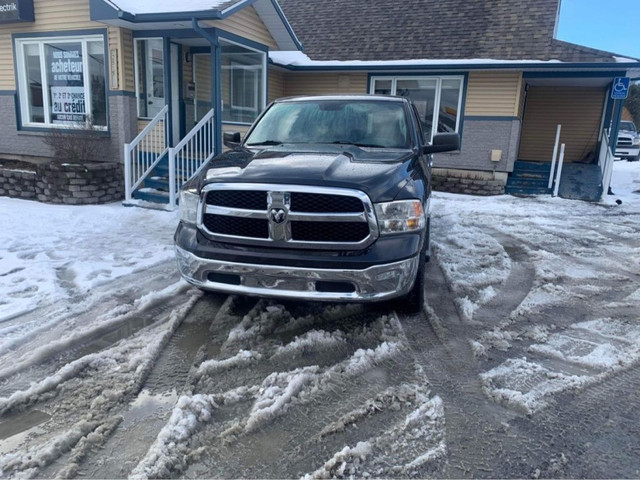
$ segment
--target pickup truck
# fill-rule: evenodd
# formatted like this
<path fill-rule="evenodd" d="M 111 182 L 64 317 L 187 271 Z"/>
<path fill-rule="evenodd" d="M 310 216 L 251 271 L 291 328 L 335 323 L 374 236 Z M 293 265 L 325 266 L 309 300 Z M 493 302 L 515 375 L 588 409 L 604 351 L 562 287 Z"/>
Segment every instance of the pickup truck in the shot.
<path fill-rule="evenodd" d="M 459 149 L 459 136 L 455 133 L 436 134 L 428 143 L 416 108 L 407 98 L 369 95 L 284 98 L 274 102 L 259 116 L 242 141 L 239 133 L 224 133 L 224 143 L 230 149 L 216 157 L 181 189 L 179 201 L 181 219 L 174 237 L 178 268 L 187 281 L 203 290 L 272 298 L 343 302 L 375 302 L 401 297 L 407 311 L 421 309 L 424 293 L 424 264 L 429 258 L 431 173 L 431 154 Z"/>
<path fill-rule="evenodd" d="M 616 148 L 615 156 L 630 161 L 636 161 L 640 160 L 640 135 L 638 132 L 634 123 L 630 121 L 621 121 L 620 123 Z"/>

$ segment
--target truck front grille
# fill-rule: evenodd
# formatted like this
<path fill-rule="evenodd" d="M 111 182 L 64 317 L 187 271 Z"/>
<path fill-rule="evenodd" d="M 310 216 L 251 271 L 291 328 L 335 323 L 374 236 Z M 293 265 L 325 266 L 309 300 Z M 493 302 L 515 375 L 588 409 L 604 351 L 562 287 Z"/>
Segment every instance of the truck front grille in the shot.
<path fill-rule="evenodd" d="M 348 189 L 285 185 L 229 184 L 211 184 L 204 187 L 205 193 L 201 219 L 199 226 L 206 235 L 215 240 L 242 244 L 286 247 L 336 249 L 364 248 L 376 240 L 378 231 L 372 205 L 367 195 L 360 191 Z"/>
<path fill-rule="evenodd" d="M 207 230 L 211 232 L 215 232 L 222 235 L 262 239 L 269 239 L 269 225 L 267 219 L 257 219 L 211 214 L 204 215 L 204 225 Z"/>
<path fill-rule="evenodd" d="M 293 240 L 314 242 L 359 242 L 365 239 L 369 234 L 369 229 L 367 223 L 361 223 L 353 222 L 337 224 L 330 222 L 292 222 L 291 227 Z"/>
<path fill-rule="evenodd" d="M 621 148 L 631 147 L 632 145 L 632 139 L 630 138 L 618 138 L 617 147 L 623 147 Z"/>

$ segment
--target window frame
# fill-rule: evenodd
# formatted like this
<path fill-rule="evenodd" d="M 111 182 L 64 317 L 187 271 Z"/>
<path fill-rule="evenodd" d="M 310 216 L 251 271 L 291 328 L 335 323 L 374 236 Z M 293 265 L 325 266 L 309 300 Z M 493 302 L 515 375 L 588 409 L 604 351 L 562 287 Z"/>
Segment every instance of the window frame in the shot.
<path fill-rule="evenodd" d="M 261 65 L 262 75 L 255 75 L 261 80 L 262 84 L 257 86 L 256 91 L 258 95 L 256 100 L 257 106 L 254 119 L 249 122 L 229 120 L 224 120 L 224 113 L 222 116 L 222 124 L 249 126 L 254 123 L 265 109 L 267 105 L 268 85 L 268 50 L 254 47 L 240 41 L 235 41 L 222 34 L 219 38 L 221 54 L 220 63 L 222 59 L 222 48 L 224 43 L 231 45 L 240 47 L 250 51 L 261 55 L 262 59 Z M 229 107 L 232 107 L 231 103 L 233 99 L 232 91 L 232 82 L 230 77 Z M 251 67 L 256 70 L 259 67 L 242 64 L 246 67 Z M 239 111 L 253 111 L 248 109 L 238 108 Z M 221 84 L 220 89 L 223 89 Z"/>
<path fill-rule="evenodd" d="M 53 123 L 50 119 L 51 111 L 49 85 L 46 66 L 45 44 L 74 43 L 80 43 L 82 51 L 83 79 L 83 85 L 85 100 L 87 107 L 87 116 L 93 116 L 93 101 L 90 82 L 86 75 L 90 73 L 88 50 L 88 42 L 102 42 L 104 59 L 105 113 L 105 125 L 93 125 L 94 130 L 108 133 L 110 116 L 109 112 L 108 51 L 107 35 L 102 31 L 83 32 L 57 32 L 29 34 L 13 34 L 13 47 L 17 92 L 18 129 L 27 130 L 51 130 L 55 129 L 82 130 L 85 126 L 73 123 Z M 44 122 L 34 122 L 30 121 L 28 72 L 25 60 L 25 49 L 26 45 L 37 45 L 40 65 L 42 96 Z"/>
<path fill-rule="evenodd" d="M 243 87 L 246 82 L 244 76 L 251 73 L 254 78 L 259 81 L 258 69 L 263 68 L 253 65 L 246 65 L 236 61 L 230 61 L 230 68 L 231 73 L 230 84 L 230 107 L 235 110 L 250 112 L 258 114 L 260 110 L 259 99 L 260 99 L 259 84 L 257 81 L 253 86 L 253 93 L 254 99 L 253 106 L 238 105 L 234 103 L 235 84 L 236 76 L 241 70 L 242 74 L 242 81 Z"/>
<path fill-rule="evenodd" d="M 463 121 L 463 113 L 462 109 L 465 95 L 466 75 L 460 74 L 434 75 L 401 75 L 371 75 L 369 79 L 369 93 L 375 93 L 375 81 L 391 81 L 391 86 L 390 95 L 397 95 L 397 85 L 398 81 L 427 80 L 436 80 L 436 89 L 434 103 L 434 109 L 432 119 L 432 126 L 429 138 L 425 138 L 426 141 L 433 142 L 433 137 L 437 132 L 440 114 L 442 93 L 442 87 L 443 81 L 450 80 L 460 80 L 460 86 L 458 100 L 455 133 L 461 133 Z"/>

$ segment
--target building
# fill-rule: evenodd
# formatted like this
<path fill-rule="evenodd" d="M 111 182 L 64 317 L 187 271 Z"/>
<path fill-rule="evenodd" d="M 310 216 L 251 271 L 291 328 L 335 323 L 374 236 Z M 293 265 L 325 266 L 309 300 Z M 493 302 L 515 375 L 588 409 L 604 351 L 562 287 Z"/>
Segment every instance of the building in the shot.
<path fill-rule="evenodd" d="M 0 158 L 47 159 L 53 154 L 43 137 L 53 129 L 81 130 L 88 117 L 102 140 L 104 158 L 125 164 L 127 197 L 158 197 L 156 189 L 168 190 L 172 203 L 180 183 L 209 158 L 222 150 L 222 131 L 244 131 L 272 99 L 283 96 L 330 93 L 378 93 L 410 96 L 420 109 L 427 131 L 458 131 L 463 142 L 460 152 L 436 156 L 436 179 L 441 188 L 480 193 L 534 193 L 532 185 L 518 183 L 519 166 L 551 160 L 558 124 L 562 125 L 560 140 L 565 144 L 565 162 L 581 166 L 576 170 L 584 179 L 586 165 L 592 165 L 589 183 L 598 188 L 588 194 L 594 198 L 602 193 L 606 159 L 606 131 L 621 118 L 621 102 L 609 98 L 615 77 L 639 76 L 640 61 L 555 40 L 560 0 L 541 0 L 532 4 L 511 1 L 417 0 L 394 2 L 387 0 L 328 0 L 321 2 L 293 0 L 186 0 L 179 2 L 135 0 L 0 0 Z M 170 177 L 167 189 L 153 183 L 148 175 Z M 172 166 L 167 173 L 157 173 L 162 162 Z"/>

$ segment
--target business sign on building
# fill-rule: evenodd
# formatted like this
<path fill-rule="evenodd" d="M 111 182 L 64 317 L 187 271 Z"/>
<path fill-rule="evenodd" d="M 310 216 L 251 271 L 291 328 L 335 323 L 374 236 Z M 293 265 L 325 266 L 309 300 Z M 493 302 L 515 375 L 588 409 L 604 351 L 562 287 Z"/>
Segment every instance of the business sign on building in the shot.
<path fill-rule="evenodd" d="M 0 23 L 31 22 L 35 21 L 34 13 L 33 0 L 0 0 Z"/>
<path fill-rule="evenodd" d="M 45 48 L 47 64 L 47 72 L 51 95 L 51 111 L 53 123 L 77 123 L 86 121 L 87 111 L 83 70 L 82 45 L 79 41 L 64 43 L 46 44 Z"/>

